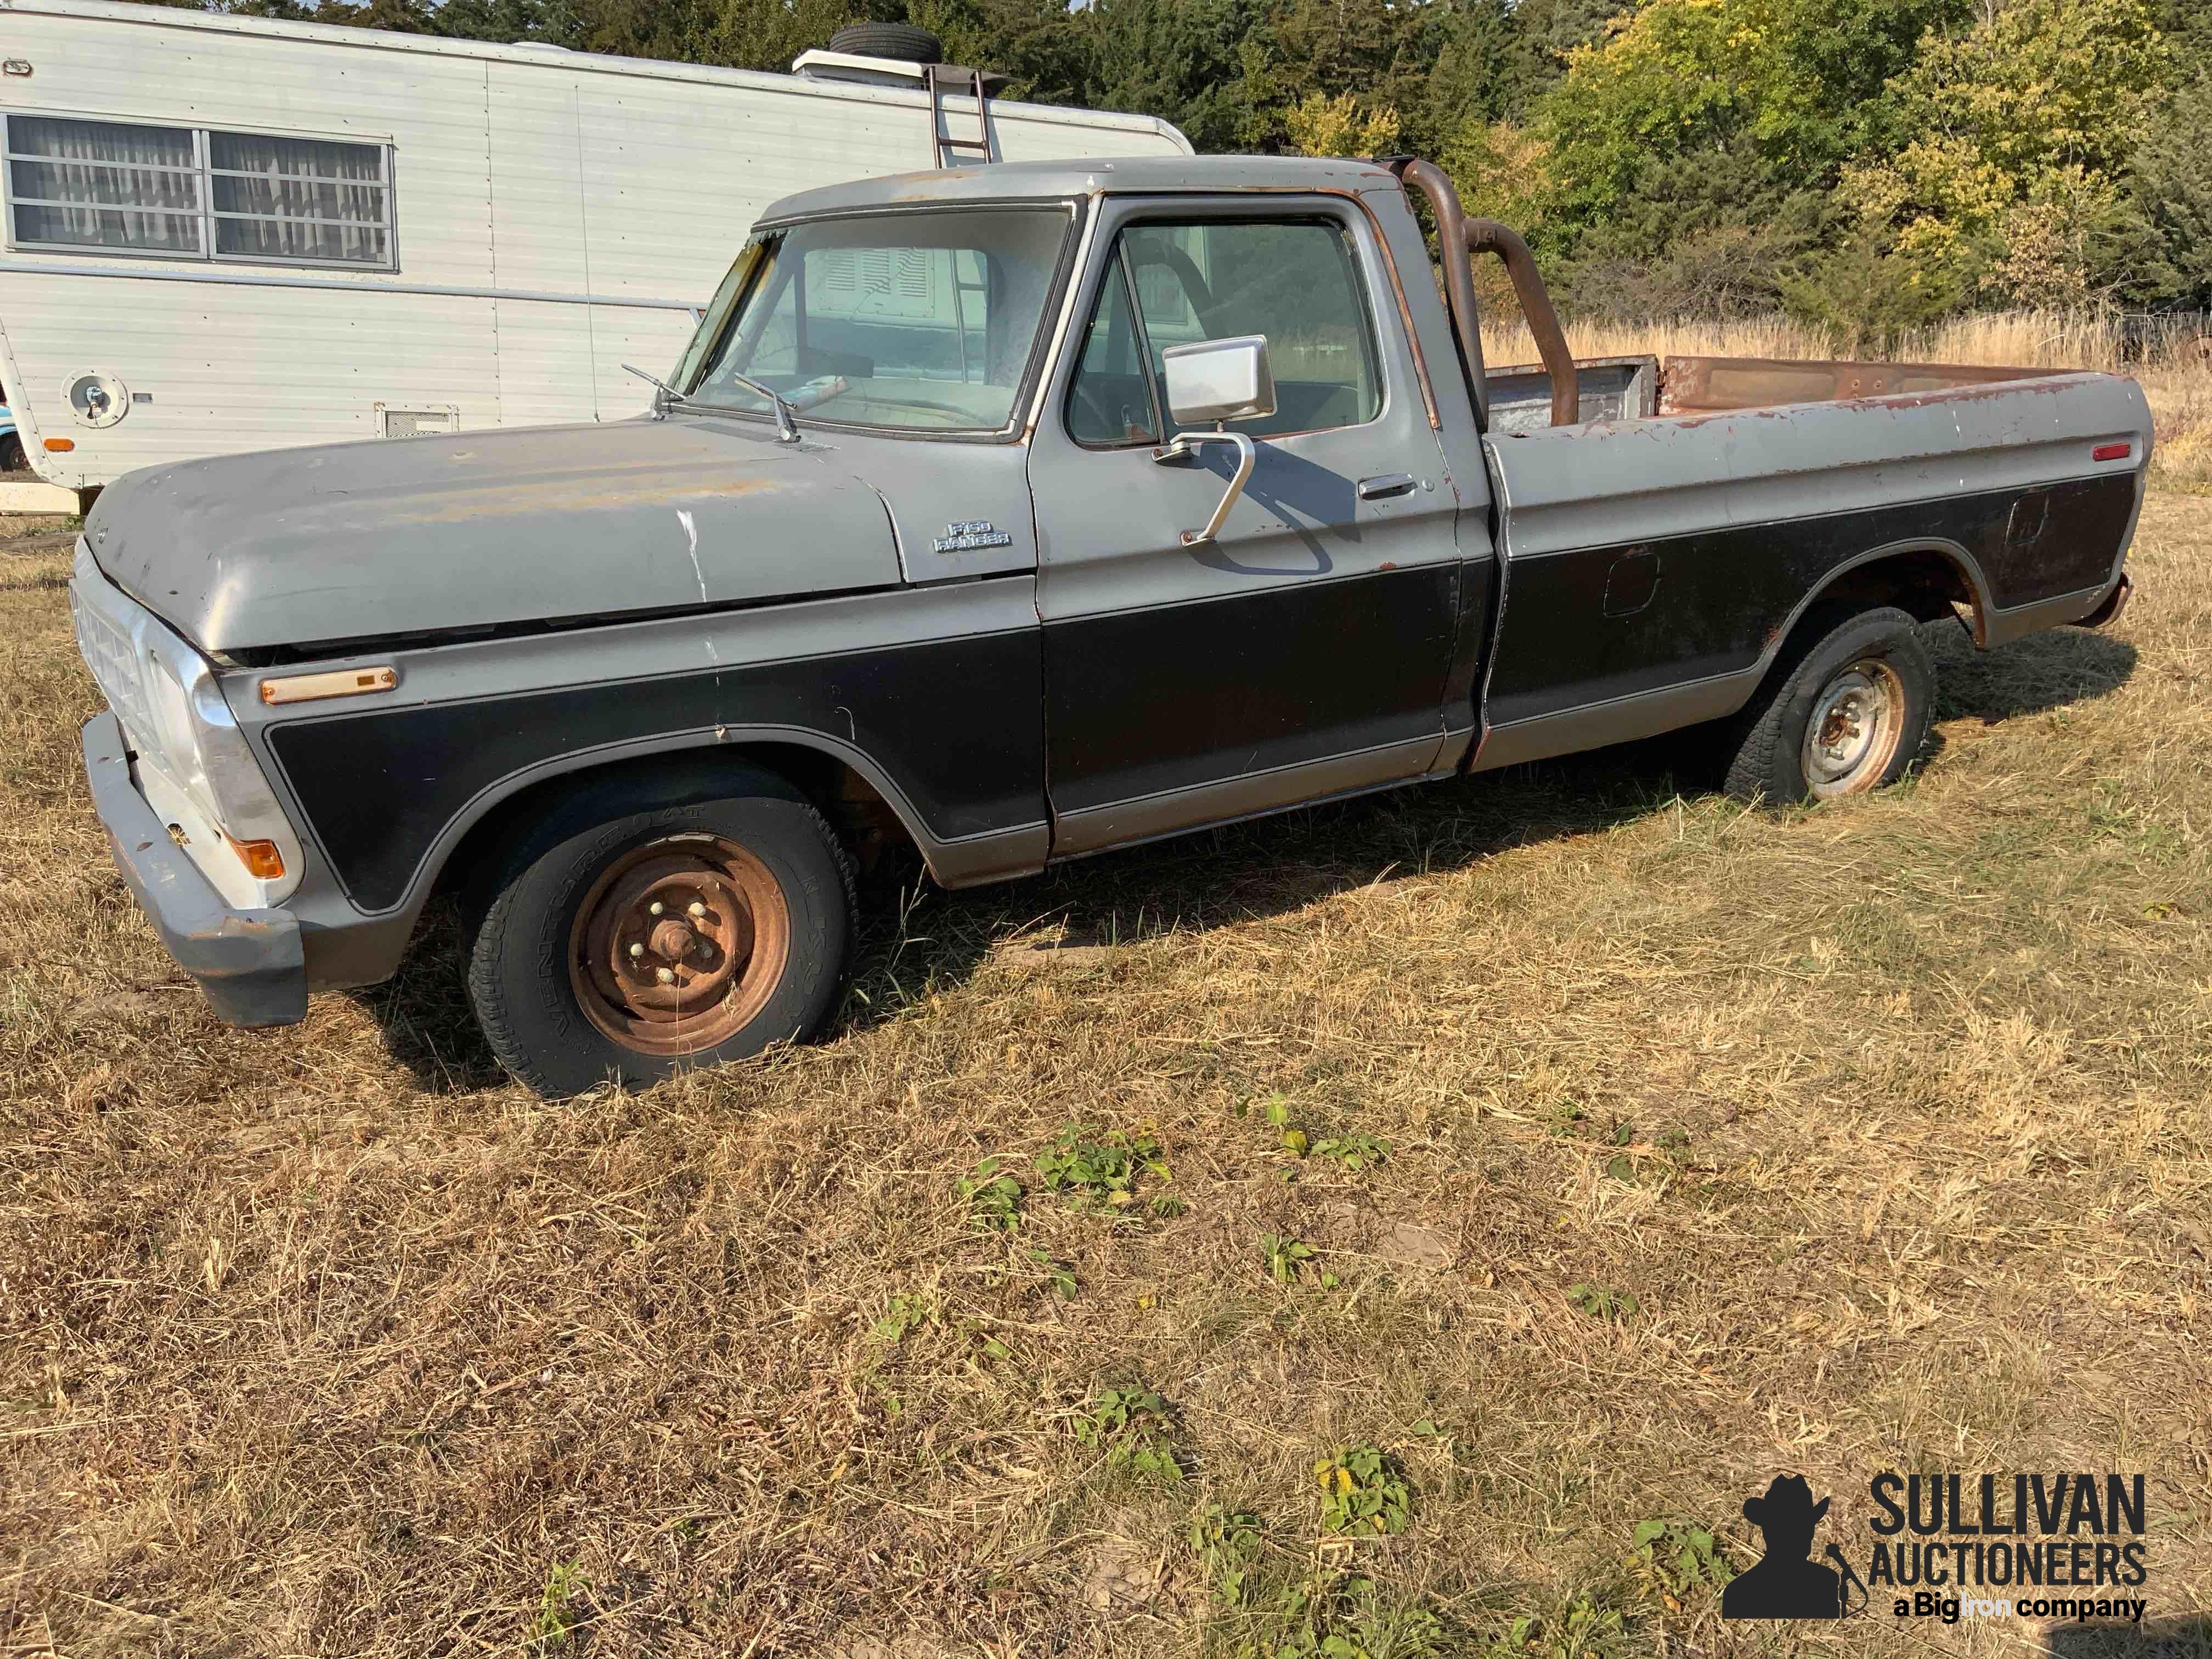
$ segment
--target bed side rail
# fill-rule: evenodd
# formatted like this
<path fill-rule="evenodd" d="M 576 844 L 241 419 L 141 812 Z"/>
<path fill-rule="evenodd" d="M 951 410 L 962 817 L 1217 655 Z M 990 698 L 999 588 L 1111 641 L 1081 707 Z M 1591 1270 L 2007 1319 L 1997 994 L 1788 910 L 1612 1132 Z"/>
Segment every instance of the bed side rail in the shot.
<path fill-rule="evenodd" d="M 2036 379 L 2072 372 L 2056 368 L 1976 365 L 1669 356 L 1660 364 L 1658 413 L 1663 416 L 1934 392 L 2014 380 Z"/>

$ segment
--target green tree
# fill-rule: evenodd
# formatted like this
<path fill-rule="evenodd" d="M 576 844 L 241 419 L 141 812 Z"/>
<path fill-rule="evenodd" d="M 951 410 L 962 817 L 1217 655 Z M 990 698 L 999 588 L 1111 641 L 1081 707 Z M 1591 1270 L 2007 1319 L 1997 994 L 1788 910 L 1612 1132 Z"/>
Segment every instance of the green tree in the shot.
<path fill-rule="evenodd" d="M 1566 76 L 1541 101 L 1535 125 L 1550 144 L 1561 219 L 1575 233 L 1611 221 L 1662 175 L 1723 176 L 1735 185 L 1718 216 L 1747 222 L 1795 191 L 1825 187 L 1847 158 L 1881 137 L 1893 119 L 1887 89 L 1930 27 L 1959 16 L 1972 0 L 1647 0 L 1623 27 L 1570 54 Z"/>
<path fill-rule="evenodd" d="M 2201 306 L 2212 306 L 2212 68 L 2208 68 L 2178 94 L 2160 117 L 2148 125 L 2145 137 L 2131 159 L 2131 184 L 2136 208 L 2162 240 L 2162 252 L 2172 276 L 2170 292 Z"/>
<path fill-rule="evenodd" d="M 1425 149 L 1439 150 L 1468 128 L 1522 114 L 1540 85 L 1529 71 L 1522 19 L 1528 0 L 1517 10 L 1503 0 L 1441 0 L 1422 9 L 1421 58 L 1428 64 L 1413 123 Z"/>
<path fill-rule="evenodd" d="M 1402 123 L 1395 109 L 1367 104 L 1349 92 L 1332 98 L 1316 91 L 1286 112 L 1285 123 L 1291 145 L 1297 153 L 1315 156 L 1363 156 L 1392 153 L 1395 148 Z"/>
<path fill-rule="evenodd" d="M 2157 27 L 2150 0 L 2011 0 L 1959 36 L 1932 36 L 1891 89 L 1903 144 L 1890 154 L 1856 161 L 1844 171 L 1841 190 L 1866 227 L 1890 236 L 1896 253 L 1933 289 L 1957 289 L 1989 299 L 2025 304 L 2075 304 L 2105 293 L 2155 293 L 2166 281 L 2159 241 L 2124 187 L 2124 172 L 2152 112 L 2163 100 L 2172 53 Z"/>
<path fill-rule="evenodd" d="M 1330 99 L 1350 94 L 1366 106 L 1400 109 L 1416 103 L 1424 90 L 1430 63 L 1425 51 L 1425 21 L 1419 9 L 1378 0 L 1274 0 L 1237 45 L 1241 79 L 1235 93 L 1240 109 L 1237 142 L 1241 149 L 1277 152 L 1296 147 L 1288 125 L 1289 112 L 1316 92 Z"/>
<path fill-rule="evenodd" d="M 1091 73 L 1084 101 L 1097 106 L 1156 115 L 1176 124 L 1201 151 L 1224 151 L 1237 147 L 1243 115 L 1238 43 L 1262 21 L 1263 0 L 1096 0 L 1094 4 L 1074 15 L 1081 27 Z"/>

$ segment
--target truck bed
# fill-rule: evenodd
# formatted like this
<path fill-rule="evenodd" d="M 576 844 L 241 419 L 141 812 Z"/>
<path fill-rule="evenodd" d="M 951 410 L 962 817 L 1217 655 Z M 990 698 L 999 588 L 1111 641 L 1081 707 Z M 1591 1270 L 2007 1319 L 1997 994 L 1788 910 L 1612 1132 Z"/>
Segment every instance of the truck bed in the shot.
<path fill-rule="evenodd" d="M 1813 594 L 1884 603 L 1888 589 L 1848 575 L 1860 565 L 1918 572 L 1908 592 L 1944 593 L 1984 647 L 2091 614 L 2113 588 L 2138 509 L 2152 427 L 2140 386 L 2109 374 L 1987 367 L 1644 356 L 1577 362 L 1583 424 L 1550 426 L 1549 387 L 1540 370 L 1508 368 L 1492 374 L 1492 461 L 1502 511 L 1503 600 L 1484 704 L 1489 726 L 1477 765 L 1493 766 L 1616 742 L 1722 716 L 1744 705 Z"/>
<path fill-rule="evenodd" d="M 2064 371 L 2031 368 L 1832 360 L 1789 360 L 1687 356 L 1628 355 L 1576 360 L 1582 421 L 1639 419 L 1945 390 L 2050 376 Z M 1492 368 L 1487 374 L 1493 431 L 1532 431 L 1549 424 L 1550 384 L 1542 365 Z"/>

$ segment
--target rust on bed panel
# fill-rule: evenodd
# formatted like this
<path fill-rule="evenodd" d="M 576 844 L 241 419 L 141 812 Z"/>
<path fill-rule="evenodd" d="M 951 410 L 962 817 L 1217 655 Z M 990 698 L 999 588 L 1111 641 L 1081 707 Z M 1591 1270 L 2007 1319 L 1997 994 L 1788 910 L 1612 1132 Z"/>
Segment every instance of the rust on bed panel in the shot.
<path fill-rule="evenodd" d="M 1668 356 L 1662 364 L 1659 412 L 1662 416 L 1918 392 L 2049 376 L 2067 371 L 2047 368 L 1973 365 L 1683 356 Z"/>

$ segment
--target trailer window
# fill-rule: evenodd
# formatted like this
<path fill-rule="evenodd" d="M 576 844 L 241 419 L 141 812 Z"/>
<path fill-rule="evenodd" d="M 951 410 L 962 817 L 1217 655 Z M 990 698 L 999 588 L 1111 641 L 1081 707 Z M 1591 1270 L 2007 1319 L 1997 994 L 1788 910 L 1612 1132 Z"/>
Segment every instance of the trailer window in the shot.
<path fill-rule="evenodd" d="M 12 114 L 5 118 L 6 195 L 10 245 L 176 258 L 394 269 L 389 149 L 384 145 L 181 127 Z"/>

